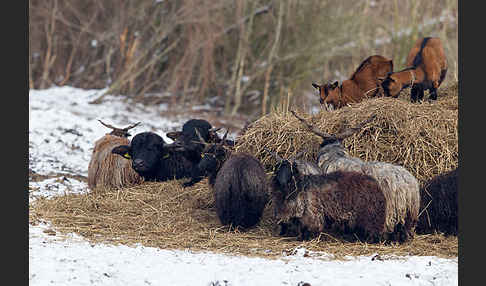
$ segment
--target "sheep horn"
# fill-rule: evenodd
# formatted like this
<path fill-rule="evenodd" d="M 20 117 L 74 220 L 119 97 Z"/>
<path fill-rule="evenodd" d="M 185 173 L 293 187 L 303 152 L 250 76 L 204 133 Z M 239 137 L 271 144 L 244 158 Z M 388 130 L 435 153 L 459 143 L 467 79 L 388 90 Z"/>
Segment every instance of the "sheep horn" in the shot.
<path fill-rule="evenodd" d="M 137 122 L 137 123 L 131 125 L 125 128 L 122 129 L 125 131 L 127 131 L 139 125 L 141 122 Z"/>
<path fill-rule="evenodd" d="M 220 145 L 223 146 L 226 140 L 227 134 L 228 136 L 229 129 L 227 129 L 221 141 Z"/>
<path fill-rule="evenodd" d="M 133 128 L 139 125 L 141 122 L 136 123 L 125 128 L 118 128 L 106 123 L 105 123 L 98 119 L 99 122 L 106 127 L 112 129 L 112 133 L 111 131 L 109 134 L 121 137 L 127 137 L 131 136 L 128 132 L 128 130 Z"/>
<path fill-rule="evenodd" d="M 346 138 L 351 136 L 362 128 L 362 127 L 376 118 L 376 115 L 372 115 L 366 120 L 362 122 L 355 127 L 346 129 L 340 133 L 336 135 L 335 136 L 336 139 L 342 140 Z"/>
<path fill-rule="evenodd" d="M 306 151 L 302 151 L 296 154 L 290 158 L 289 157 L 289 161 L 293 162 L 298 158 L 302 156 L 305 152 Z"/>
<path fill-rule="evenodd" d="M 275 152 L 273 152 L 269 150 L 265 147 L 262 148 L 271 155 L 273 155 L 275 158 L 279 163 L 283 161 L 285 160 L 281 157 Z"/>
<path fill-rule="evenodd" d="M 330 135 L 332 134 L 325 133 L 319 130 L 305 121 L 306 120 L 302 118 L 297 115 L 294 110 L 291 110 L 292 114 L 298 119 L 305 124 L 308 129 L 315 134 L 323 138 L 324 139 L 334 138 L 336 136 Z"/>

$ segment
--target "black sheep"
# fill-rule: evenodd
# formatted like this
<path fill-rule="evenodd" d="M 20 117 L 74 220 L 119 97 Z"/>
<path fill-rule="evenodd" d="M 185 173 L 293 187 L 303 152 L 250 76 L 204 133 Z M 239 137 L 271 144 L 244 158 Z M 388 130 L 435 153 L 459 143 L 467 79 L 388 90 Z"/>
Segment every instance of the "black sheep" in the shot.
<path fill-rule="evenodd" d="M 239 152 L 232 153 L 221 144 L 211 144 L 206 147 L 203 157 L 198 165 L 198 169 L 202 175 L 209 175 L 208 182 L 214 192 L 216 211 L 222 225 L 231 225 L 234 227 L 241 227 L 245 229 L 252 227 L 260 221 L 264 209 L 269 199 L 267 177 L 264 169 L 261 163 L 253 156 L 247 153 Z M 202 176 L 199 176 L 184 185 L 189 186 L 201 180 Z"/>
<path fill-rule="evenodd" d="M 271 183 L 271 198 L 275 216 L 281 227 L 281 235 L 288 234 L 289 229 L 296 230 L 300 240 L 307 240 L 323 231 L 348 235 L 356 235 L 372 243 L 386 238 L 385 221 L 386 202 L 385 197 L 376 180 L 369 176 L 356 172 L 338 171 L 327 174 L 312 175 L 303 175 L 296 163 L 281 159 L 276 165 Z"/>
<path fill-rule="evenodd" d="M 142 132 L 133 137 L 130 145 L 120 145 L 113 148 L 111 152 L 119 155 L 127 159 L 132 160 L 132 168 L 147 181 L 164 181 L 173 179 L 177 179 L 193 177 L 192 171 L 193 171 L 195 164 L 185 156 L 184 152 L 178 151 L 176 145 L 170 145 L 165 143 L 162 137 L 152 132 Z"/>
<path fill-rule="evenodd" d="M 420 189 L 421 199 L 421 214 L 417 226 L 417 233 L 425 234 L 437 231 L 442 232 L 447 235 L 458 235 L 458 229 L 458 168 L 441 174 L 434 177 L 429 181 Z"/>

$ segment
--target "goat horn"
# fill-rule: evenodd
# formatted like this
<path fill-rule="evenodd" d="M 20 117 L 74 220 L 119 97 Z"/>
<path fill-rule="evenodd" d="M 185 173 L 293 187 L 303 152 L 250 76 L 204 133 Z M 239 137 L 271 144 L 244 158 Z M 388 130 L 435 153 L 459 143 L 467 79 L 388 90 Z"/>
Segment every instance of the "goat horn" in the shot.
<path fill-rule="evenodd" d="M 325 133 L 319 130 L 305 121 L 306 120 L 302 118 L 297 115 L 294 110 L 291 110 L 292 114 L 303 123 L 304 123 L 309 130 L 319 136 L 323 138 L 324 139 L 333 138 L 336 137 L 330 134 L 326 133 Z"/>
<path fill-rule="evenodd" d="M 222 127 L 217 127 L 219 128 L 213 128 L 209 129 L 209 132 L 216 132 L 222 129 Z"/>

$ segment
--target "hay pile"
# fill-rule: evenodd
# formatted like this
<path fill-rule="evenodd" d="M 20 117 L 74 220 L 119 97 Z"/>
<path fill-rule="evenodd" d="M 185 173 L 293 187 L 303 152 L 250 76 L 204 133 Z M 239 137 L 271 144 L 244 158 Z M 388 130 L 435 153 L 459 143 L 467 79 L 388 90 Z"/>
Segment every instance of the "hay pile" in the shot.
<path fill-rule="evenodd" d="M 350 155 L 361 158 L 366 161 L 379 161 L 392 163 L 404 166 L 408 170 L 423 184 L 432 177 L 457 167 L 458 161 L 458 131 L 457 86 L 455 95 L 448 89 L 449 95 L 439 94 L 438 100 L 434 102 L 413 103 L 404 100 L 391 98 L 373 98 L 330 112 L 322 111 L 314 116 L 298 113 L 307 121 L 327 133 L 336 133 L 347 127 L 354 127 L 371 116 L 376 115 L 375 120 L 367 124 L 359 131 L 343 142 Z M 238 138 L 236 150 L 249 152 L 259 158 L 269 172 L 275 161 L 263 148 L 276 152 L 284 158 L 288 158 L 300 152 L 304 152 L 303 157 L 308 160 L 316 161 L 317 152 L 322 139 L 312 133 L 289 112 L 277 112 L 261 118 L 250 125 L 245 132 Z"/>
<path fill-rule="evenodd" d="M 49 221 L 55 230 L 61 233 L 78 233 L 93 242 L 132 244 L 137 243 L 147 246 L 169 249 L 189 249 L 193 251 L 207 251 L 265 257 L 270 258 L 292 253 L 300 246 L 312 251 L 321 251 L 332 254 L 338 259 L 344 259 L 348 256 L 369 255 L 377 253 L 381 256 L 392 255 L 432 255 L 442 257 L 458 257 L 458 237 L 439 234 L 416 235 L 410 243 L 398 244 L 370 244 L 358 242 L 349 242 L 325 233 L 313 240 L 301 242 L 291 237 L 280 237 L 272 213 L 270 204 L 265 208 L 261 222 L 255 227 L 246 232 L 221 226 L 216 213 L 213 196 L 206 179 L 190 188 L 182 188 L 180 181 L 170 181 L 158 183 L 148 182 L 118 190 L 100 189 L 84 194 L 72 194 L 51 198 L 40 198 L 30 204 L 29 221 L 34 224 L 40 221 Z M 444 95 L 439 91 L 439 99 L 432 103 L 412 104 L 405 100 L 388 98 L 371 99 L 330 113 L 322 112 L 313 117 L 303 115 L 326 132 L 335 132 L 346 126 L 353 126 L 375 114 L 376 120 L 364 126 L 362 130 L 343 142 L 351 155 L 359 157 L 366 161 L 377 160 L 403 165 L 423 183 L 438 174 L 458 167 L 457 93 Z M 262 148 L 266 147 L 286 158 L 305 149 L 304 157 L 314 161 L 321 140 L 311 133 L 290 113 L 277 113 L 262 118 L 250 125 L 238 140 L 236 150 L 250 152 L 260 159 L 270 173 L 273 160 Z"/>
<path fill-rule="evenodd" d="M 359 242 L 349 242 L 341 238 L 326 234 L 309 241 L 301 242 L 292 237 L 280 237 L 272 214 L 271 205 L 267 205 L 260 223 L 248 231 L 232 230 L 220 224 L 214 205 L 213 195 L 205 179 L 192 187 L 183 189 L 179 181 L 172 181 L 156 183 L 148 182 L 121 190 L 99 190 L 83 194 L 72 194 L 51 198 L 40 198 L 30 206 L 29 217 L 30 222 L 49 221 L 53 228 L 49 233 L 60 235 L 74 232 L 94 243 L 106 243 L 132 245 L 138 243 L 150 247 L 157 247 L 165 249 L 187 249 L 193 251 L 210 251 L 222 253 L 274 258 L 284 254 L 291 254 L 300 246 L 312 251 L 322 251 L 334 255 L 335 259 L 346 259 L 346 256 L 369 255 L 377 253 L 381 256 L 392 255 L 402 256 L 411 255 L 433 255 L 449 258 L 458 256 L 458 239 L 454 236 L 447 237 L 441 234 L 417 235 L 410 243 L 400 244 L 370 244 Z"/>

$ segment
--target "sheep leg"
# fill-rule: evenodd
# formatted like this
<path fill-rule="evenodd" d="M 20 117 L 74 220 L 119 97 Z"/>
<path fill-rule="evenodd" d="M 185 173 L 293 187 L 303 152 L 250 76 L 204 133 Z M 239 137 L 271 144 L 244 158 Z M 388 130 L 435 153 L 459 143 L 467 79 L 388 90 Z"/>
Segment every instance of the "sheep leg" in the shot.
<path fill-rule="evenodd" d="M 279 235 L 282 236 L 286 235 L 288 232 L 289 225 L 286 223 L 281 223 L 279 224 L 280 226 L 280 231 Z"/>
<path fill-rule="evenodd" d="M 301 226 L 300 231 L 300 233 L 299 240 L 303 241 L 305 240 L 309 240 L 310 238 L 310 232 L 306 226 Z"/>

